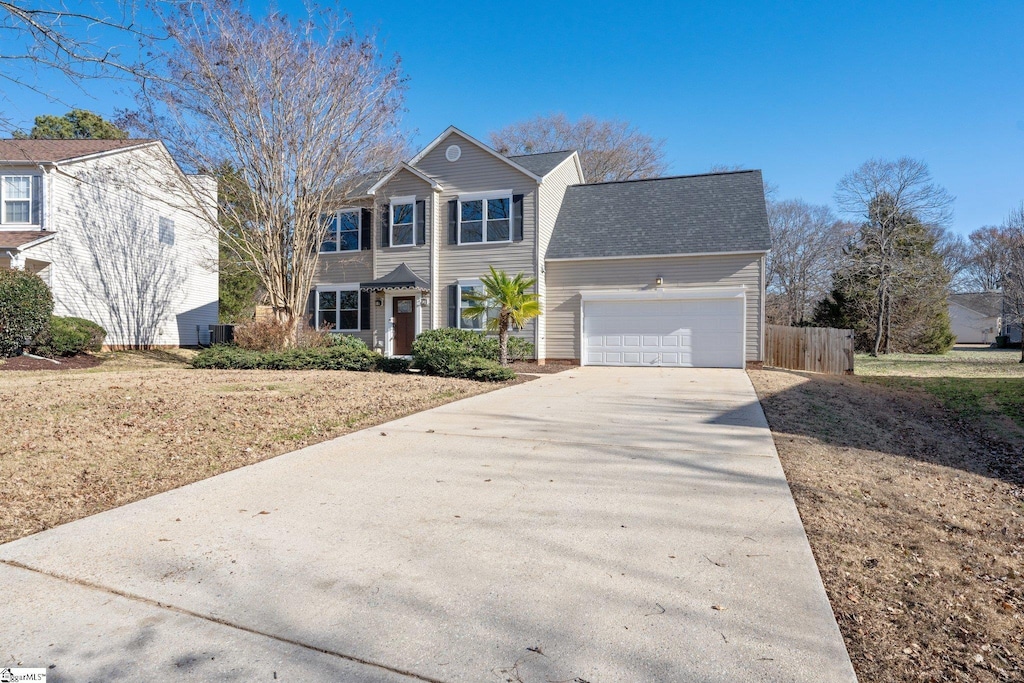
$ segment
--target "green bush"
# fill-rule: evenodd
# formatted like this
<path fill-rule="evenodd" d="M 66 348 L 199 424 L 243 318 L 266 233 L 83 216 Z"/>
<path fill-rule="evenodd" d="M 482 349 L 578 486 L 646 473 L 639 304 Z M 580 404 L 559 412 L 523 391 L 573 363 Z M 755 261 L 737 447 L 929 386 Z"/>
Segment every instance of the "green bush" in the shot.
<path fill-rule="evenodd" d="M 46 326 L 52 313 L 53 303 L 51 292 L 45 282 L 38 276 L 22 270 L 0 269 L 0 357 L 8 357 L 16 354 Z"/>
<path fill-rule="evenodd" d="M 496 337 L 484 335 L 476 331 L 452 328 L 442 328 L 423 332 L 414 341 L 412 351 L 415 365 L 426 373 L 442 376 L 460 376 L 456 371 L 456 364 L 463 359 L 473 357 L 495 361 L 499 360 L 499 343 Z M 523 360 L 534 356 L 534 345 L 525 339 L 511 336 L 508 341 L 509 361 Z"/>
<path fill-rule="evenodd" d="M 479 357 L 469 357 L 459 360 L 456 364 L 456 372 L 453 376 L 480 381 L 500 382 L 515 379 L 516 375 L 511 369 L 500 365 L 497 361 Z"/>
<path fill-rule="evenodd" d="M 101 350 L 107 331 L 96 323 L 82 318 L 51 316 L 48 324 L 35 338 L 31 346 L 33 353 L 47 357 L 64 357 L 76 355 L 86 351 L 97 352 Z"/>
<path fill-rule="evenodd" d="M 397 357 L 386 357 L 380 356 L 377 362 L 377 369 L 383 372 L 396 374 L 407 372 L 411 364 L 408 359 Z"/>
<path fill-rule="evenodd" d="M 349 344 L 327 347 L 299 348 L 263 352 L 245 349 L 232 345 L 217 345 L 201 351 L 191 361 L 191 367 L 205 369 L 258 369 L 281 370 L 334 370 L 367 371 L 376 369 L 380 356 L 366 348 L 364 343 L 362 348 Z"/>

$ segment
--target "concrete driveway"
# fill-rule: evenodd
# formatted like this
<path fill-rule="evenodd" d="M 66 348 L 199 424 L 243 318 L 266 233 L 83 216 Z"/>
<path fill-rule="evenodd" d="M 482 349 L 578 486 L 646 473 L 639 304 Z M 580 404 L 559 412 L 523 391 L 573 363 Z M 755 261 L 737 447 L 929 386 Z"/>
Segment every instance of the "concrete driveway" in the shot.
<path fill-rule="evenodd" d="M 473 398 L 353 434 L 0 546 L 0 666 L 52 666 L 49 681 L 173 680 L 610 682 L 615 681 L 851 681 L 855 678 L 751 382 L 742 371 L 582 368 Z"/>

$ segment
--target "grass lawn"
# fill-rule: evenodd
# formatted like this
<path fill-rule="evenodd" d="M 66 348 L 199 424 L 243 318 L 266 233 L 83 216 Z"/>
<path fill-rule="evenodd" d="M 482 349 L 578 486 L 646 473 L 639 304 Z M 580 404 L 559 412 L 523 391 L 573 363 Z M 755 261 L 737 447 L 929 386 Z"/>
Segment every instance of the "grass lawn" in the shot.
<path fill-rule="evenodd" d="M 175 352 L 128 352 L 105 354 L 104 364 L 89 370 L 0 372 L 0 480 L 4 485 L 0 517 L 0 543 L 375 424 L 495 388 L 487 383 L 422 376 L 330 371 L 215 371 L 187 369 L 188 351 Z"/>
<path fill-rule="evenodd" d="M 1024 376 L 1017 351 L 964 350 L 941 356 L 857 357 L 857 375 L 840 377 L 771 370 L 749 372 L 763 405 L 824 582 L 859 677 L 865 681 L 1024 681 L 1024 428 L 1021 411 Z"/>

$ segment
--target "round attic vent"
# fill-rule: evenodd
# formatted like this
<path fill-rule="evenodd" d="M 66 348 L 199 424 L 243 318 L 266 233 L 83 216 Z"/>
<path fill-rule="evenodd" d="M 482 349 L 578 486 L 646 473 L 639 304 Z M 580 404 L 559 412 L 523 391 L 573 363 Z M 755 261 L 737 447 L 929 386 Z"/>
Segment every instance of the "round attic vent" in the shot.
<path fill-rule="evenodd" d="M 447 147 L 445 154 L 446 159 L 450 162 L 454 162 L 458 160 L 461 156 L 461 149 L 458 145 L 454 145 L 454 144 Z"/>

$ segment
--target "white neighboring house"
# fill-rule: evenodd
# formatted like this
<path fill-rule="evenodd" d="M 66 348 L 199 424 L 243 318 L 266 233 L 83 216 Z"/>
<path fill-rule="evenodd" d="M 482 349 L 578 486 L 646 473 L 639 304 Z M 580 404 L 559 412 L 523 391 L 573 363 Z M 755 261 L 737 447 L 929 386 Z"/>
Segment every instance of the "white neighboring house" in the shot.
<path fill-rule="evenodd" d="M 951 329 L 956 336 L 956 342 L 962 344 L 992 344 L 996 336 L 1002 334 L 1002 309 L 1003 293 L 997 291 L 991 292 L 949 294 L 948 301 Z"/>
<path fill-rule="evenodd" d="M 41 275 L 53 292 L 55 315 L 83 317 L 102 325 L 109 333 L 104 344 L 116 348 L 176 347 L 198 344 L 200 331 L 218 322 L 218 241 L 216 229 L 216 180 L 210 176 L 185 175 L 159 140 L 0 140 L 0 267 L 22 268 Z"/>

